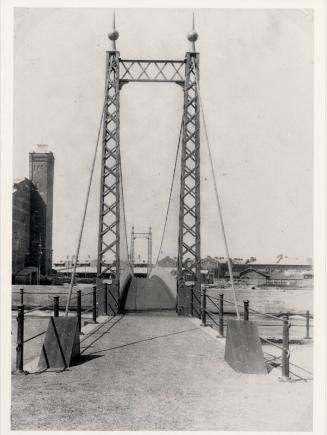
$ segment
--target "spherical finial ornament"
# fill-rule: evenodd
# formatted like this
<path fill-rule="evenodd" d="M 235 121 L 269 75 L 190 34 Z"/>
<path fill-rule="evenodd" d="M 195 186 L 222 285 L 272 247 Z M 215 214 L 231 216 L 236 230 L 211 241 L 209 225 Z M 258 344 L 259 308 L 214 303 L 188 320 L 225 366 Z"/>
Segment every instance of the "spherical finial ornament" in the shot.
<path fill-rule="evenodd" d="M 187 39 L 191 42 L 196 42 L 198 38 L 199 35 L 198 34 L 196 31 L 193 31 L 187 35 Z"/>
<path fill-rule="evenodd" d="M 109 40 L 114 41 L 118 40 L 119 36 L 119 32 L 116 30 L 113 31 L 109 33 L 108 32 L 108 36 Z"/>

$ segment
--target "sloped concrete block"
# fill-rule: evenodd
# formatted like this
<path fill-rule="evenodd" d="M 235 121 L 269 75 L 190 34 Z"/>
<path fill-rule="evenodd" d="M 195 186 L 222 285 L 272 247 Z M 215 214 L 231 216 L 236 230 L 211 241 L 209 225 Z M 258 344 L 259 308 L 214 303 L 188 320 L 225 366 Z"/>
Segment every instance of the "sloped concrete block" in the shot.
<path fill-rule="evenodd" d="M 252 374 L 267 374 L 267 368 L 265 362 L 257 326 L 254 322 L 239 320 L 227 320 L 227 332 L 225 350 L 225 360 L 236 372 Z"/>

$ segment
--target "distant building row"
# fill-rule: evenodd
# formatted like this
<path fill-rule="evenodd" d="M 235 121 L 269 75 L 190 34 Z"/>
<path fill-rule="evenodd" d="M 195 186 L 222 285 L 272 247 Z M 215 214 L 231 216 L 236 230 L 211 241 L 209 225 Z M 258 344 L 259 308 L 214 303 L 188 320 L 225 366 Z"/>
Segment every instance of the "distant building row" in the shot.
<path fill-rule="evenodd" d="M 250 263 L 246 264 L 233 264 L 233 277 L 236 283 L 240 284 L 262 286 L 281 286 L 310 287 L 313 279 L 312 266 L 307 264 L 269 264 Z M 231 281 L 226 262 L 216 260 L 211 257 L 207 257 L 201 261 L 201 277 L 202 283 L 212 284 L 218 280 L 225 282 Z M 97 270 L 96 265 L 96 260 L 83 261 L 77 263 L 76 274 L 77 281 L 84 282 L 95 282 Z M 56 272 L 58 282 L 69 282 L 72 272 L 73 262 L 69 260 L 55 263 L 53 268 Z M 168 256 L 158 261 L 158 266 L 168 268 L 177 269 L 177 260 Z M 141 273 L 142 270 L 147 270 L 147 264 L 136 264 L 133 272 Z"/>

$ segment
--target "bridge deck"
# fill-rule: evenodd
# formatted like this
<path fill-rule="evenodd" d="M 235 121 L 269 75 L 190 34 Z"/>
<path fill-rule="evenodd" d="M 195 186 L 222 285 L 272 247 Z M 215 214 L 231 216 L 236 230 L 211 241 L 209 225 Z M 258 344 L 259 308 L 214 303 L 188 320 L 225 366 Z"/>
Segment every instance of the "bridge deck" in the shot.
<path fill-rule="evenodd" d="M 135 314 L 112 318 L 82 343 L 83 357 L 81 363 L 62 373 L 46 373 L 39 375 L 13 375 L 12 392 L 12 429 L 25 430 L 222 430 L 311 430 L 312 383 L 287 384 L 278 382 L 273 372 L 268 376 L 253 376 L 237 374 L 223 362 L 224 346 L 219 340 L 211 336 L 190 319 L 163 312 L 161 313 Z"/>
<path fill-rule="evenodd" d="M 124 305 L 124 309 L 127 311 L 148 310 L 172 310 L 176 311 L 176 299 L 168 287 L 161 279 L 155 276 L 151 278 L 139 277 L 135 276 L 132 280 L 129 287 Z"/>

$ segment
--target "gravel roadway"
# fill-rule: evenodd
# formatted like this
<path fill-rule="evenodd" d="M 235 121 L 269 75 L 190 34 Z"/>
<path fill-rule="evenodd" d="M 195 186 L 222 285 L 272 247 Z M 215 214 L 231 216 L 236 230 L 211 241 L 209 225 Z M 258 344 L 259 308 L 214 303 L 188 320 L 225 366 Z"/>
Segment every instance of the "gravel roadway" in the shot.
<path fill-rule="evenodd" d="M 134 314 L 112 318 L 104 323 L 81 343 L 82 357 L 80 363 L 61 373 L 47 372 L 40 374 L 12 375 L 12 430 L 192 430 L 293 431 L 312 431 L 312 381 L 287 383 L 279 381 L 280 370 L 275 369 L 268 375 L 245 375 L 234 372 L 224 361 L 224 343 L 208 333 L 194 322 L 187 318 L 179 317 L 172 313 L 150 313 L 146 314 Z"/>

